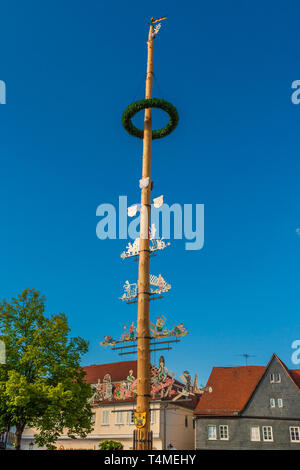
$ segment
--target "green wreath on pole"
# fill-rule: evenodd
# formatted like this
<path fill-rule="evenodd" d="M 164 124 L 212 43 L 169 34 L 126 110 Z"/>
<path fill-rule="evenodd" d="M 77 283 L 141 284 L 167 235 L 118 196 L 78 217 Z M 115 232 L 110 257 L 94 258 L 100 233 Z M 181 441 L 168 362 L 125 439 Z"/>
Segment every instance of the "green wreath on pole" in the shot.
<path fill-rule="evenodd" d="M 179 116 L 176 108 L 170 103 L 162 99 L 154 98 L 144 99 L 135 102 L 129 105 L 125 110 L 122 116 L 122 124 L 126 131 L 131 135 L 138 138 L 143 139 L 144 135 L 144 130 L 140 129 L 136 127 L 132 124 L 132 117 L 140 111 L 146 108 L 158 108 L 163 110 L 167 112 L 169 116 L 169 120 L 168 124 L 164 127 L 160 129 L 152 131 L 152 139 L 159 139 L 164 137 L 168 135 L 175 129 L 177 125 L 179 120 Z"/>

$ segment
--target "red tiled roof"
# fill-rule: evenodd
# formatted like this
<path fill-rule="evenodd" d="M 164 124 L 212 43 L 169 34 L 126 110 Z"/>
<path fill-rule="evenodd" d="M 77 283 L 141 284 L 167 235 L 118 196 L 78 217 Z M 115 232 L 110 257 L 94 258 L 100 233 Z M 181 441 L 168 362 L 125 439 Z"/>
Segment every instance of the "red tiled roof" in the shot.
<path fill-rule="evenodd" d="M 204 415 L 235 415 L 242 411 L 258 384 L 268 366 L 241 366 L 239 367 L 214 367 L 206 385 L 208 387 L 212 387 L 212 393 L 204 393 L 198 403 L 193 414 Z M 97 384 L 99 378 L 102 383 L 105 374 L 110 374 L 112 382 L 121 382 L 125 380 L 128 375 L 129 370 L 133 369 L 133 374 L 136 378 L 137 372 L 137 360 L 94 365 L 82 367 L 86 373 L 85 380 L 91 384 Z M 289 370 L 282 361 L 280 361 L 287 371 L 293 381 L 300 389 L 300 369 Z M 194 401 L 189 403 L 191 408 L 195 408 L 196 402 Z M 181 384 L 176 379 L 175 383 Z"/>
<path fill-rule="evenodd" d="M 111 374 L 111 382 L 117 382 L 124 381 L 128 375 L 129 370 L 133 369 L 133 374 L 136 378 L 137 368 L 137 361 L 135 360 L 133 361 L 127 361 L 104 364 L 87 366 L 83 367 L 83 368 L 86 373 L 85 379 L 88 383 L 93 384 L 97 384 L 99 378 L 103 382 L 103 377 L 107 374 Z"/>
<path fill-rule="evenodd" d="M 137 361 L 136 360 L 132 361 L 125 361 L 105 364 L 86 366 L 82 368 L 86 373 L 85 379 L 87 383 L 95 385 L 98 381 L 99 378 L 102 383 L 105 375 L 110 374 L 112 382 L 123 382 L 129 374 L 129 370 L 133 369 L 133 374 L 136 378 L 137 372 Z M 190 400 L 185 401 L 184 398 L 175 402 L 177 405 L 185 407 L 185 408 L 194 409 L 198 400 L 197 396 L 193 396 Z M 128 399 L 106 400 L 102 400 L 101 404 L 121 403 L 133 402 L 133 398 L 126 398 Z M 176 379 L 174 385 L 178 385 L 182 387 L 184 385 Z M 161 400 L 164 401 L 163 397 Z"/>
<path fill-rule="evenodd" d="M 292 370 L 289 370 L 289 372 L 291 376 L 294 381 L 298 386 L 300 389 L 300 369 L 296 369 Z"/>
<path fill-rule="evenodd" d="M 266 369 L 266 366 L 241 366 L 239 367 L 214 367 L 208 380 L 207 387 L 212 387 L 212 392 L 203 394 L 193 414 L 210 415 L 234 415 L 240 412 L 245 406 Z"/>
<path fill-rule="evenodd" d="M 212 387 L 212 393 L 205 393 L 201 398 L 193 414 L 204 415 L 235 415 L 239 413 L 243 410 L 266 370 L 274 357 L 280 362 L 294 383 L 300 388 L 300 369 L 289 370 L 283 362 L 278 357 L 274 352 L 267 366 L 251 366 L 229 367 L 214 367 L 208 380 L 207 387 Z"/>
<path fill-rule="evenodd" d="M 93 384 L 97 384 L 99 378 L 103 382 L 103 377 L 107 374 L 111 374 L 111 382 L 117 382 L 124 381 L 128 375 L 129 370 L 133 370 L 133 374 L 136 378 L 137 374 L 137 361 L 136 360 L 132 361 L 125 361 L 105 364 L 86 366 L 82 368 L 86 373 L 85 379 L 88 383 Z M 175 379 L 175 384 L 182 386 L 183 384 L 179 381 Z"/>

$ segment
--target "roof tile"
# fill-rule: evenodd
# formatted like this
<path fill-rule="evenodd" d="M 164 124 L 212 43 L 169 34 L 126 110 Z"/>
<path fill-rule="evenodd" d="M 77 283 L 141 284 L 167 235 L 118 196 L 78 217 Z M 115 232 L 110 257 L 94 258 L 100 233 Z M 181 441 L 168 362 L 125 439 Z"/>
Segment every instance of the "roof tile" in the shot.
<path fill-rule="evenodd" d="M 204 415 L 212 415 L 233 416 L 239 414 L 244 408 L 262 377 L 268 366 L 241 366 L 239 367 L 214 367 L 209 378 L 206 387 L 212 387 L 212 393 L 205 393 L 201 398 L 193 414 Z M 282 361 L 279 360 L 297 386 L 300 388 L 300 369 L 289 370 Z M 274 353 L 269 363 L 269 365 L 273 357 L 279 359 Z"/>
<path fill-rule="evenodd" d="M 264 366 L 242 366 L 238 367 L 214 367 L 208 380 L 207 387 L 212 387 L 212 392 L 203 394 L 195 410 L 194 414 L 209 415 L 236 415 L 243 409 L 266 369 Z"/>
<path fill-rule="evenodd" d="M 103 377 L 107 374 L 111 374 L 111 381 L 114 382 L 124 381 L 128 375 L 129 370 L 133 370 L 133 374 L 136 378 L 137 370 L 137 360 L 127 361 L 117 362 L 97 365 L 93 365 L 82 367 L 86 373 L 85 379 L 88 383 L 93 384 L 97 384 L 99 378 L 103 382 Z"/>

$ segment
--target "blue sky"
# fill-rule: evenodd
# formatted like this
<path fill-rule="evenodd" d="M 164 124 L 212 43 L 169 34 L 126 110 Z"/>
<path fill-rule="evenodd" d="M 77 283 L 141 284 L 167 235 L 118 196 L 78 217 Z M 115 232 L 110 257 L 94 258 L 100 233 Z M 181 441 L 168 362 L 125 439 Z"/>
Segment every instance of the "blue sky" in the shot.
<path fill-rule="evenodd" d="M 274 351 L 291 368 L 291 343 L 300 337 L 299 263 L 300 237 L 295 231 L 300 225 L 299 198 L 299 131 L 300 107 L 291 103 L 291 82 L 299 78 L 299 2 L 242 1 L 188 2 L 177 5 L 172 1 L 133 2 L 65 1 L 12 1 L 1 4 L 1 51 L 0 78 L 7 84 L 7 105 L 0 105 L 1 211 L 1 239 L 0 297 L 10 298 L 26 287 L 35 287 L 45 294 L 49 313 L 64 311 L 68 316 L 73 335 L 80 335 L 90 341 L 90 352 L 84 357 L 83 365 L 116 361 L 121 358 L 98 344 L 105 334 L 122 335 L 122 324 L 136 319 L 136 305 L 124 305 L 118 300 L 124 281 L 137 279 L 137 263 L 119 259 L 126 243 L 121 240 L 100 241 L 96 236 L 96 207 L 103 203 L 117 204 L 119 195 L 127 195 L 130 204 L 139 201 L 138 180 L 141 176 L 142 142 L 128 135 L 121 126 L 121 113 L 133 100 L 143 98 L 146 61 L 147 23 L 150 17 L 168 15 L 155 41 L 154 64 L 155 76 L 154 95 L 171 101 L 179 110 L 180 122 L 175 132 L 167 138 L 153 143 L 152 176 L 155 184 L 154 197 L 164 193 L 167 203 L 205 204 L 205 245 L 201 251 L 185 251 L 183 241 L 174 241 L 171 247 L 152 260 L 151 273 L 162 273 L 173 287 L 163 300 L 151 303 L 151 319 L 163 313 L 172 323 L 183 321 L 190 332 L 173 350 L 165 354 L 167 366 L 180 375 L 184 369 L 199 373 L 200 382 L 205 382 L 213 366 L 243 365 L 245 360 L 237 355 L 245 352 L 255 355 L 250 364 L 265 365 Z M 158 126 L 165 119 L 157 111 L 153 126 Z"/>

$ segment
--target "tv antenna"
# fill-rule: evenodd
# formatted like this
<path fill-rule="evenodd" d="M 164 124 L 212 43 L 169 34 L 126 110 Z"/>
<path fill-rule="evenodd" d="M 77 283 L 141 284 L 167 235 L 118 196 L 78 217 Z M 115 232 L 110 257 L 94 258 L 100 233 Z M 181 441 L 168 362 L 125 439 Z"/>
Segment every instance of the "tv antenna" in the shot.
<path fill-rule="evenodd" d="M 251 357 L 255 357 L 257 356 L 246 353 L 242 353 L 244 354 L 240 354 L 237 356 L 241 356 L 245 358 L 246 367 L 248 364 L 248 359 Z"/>

